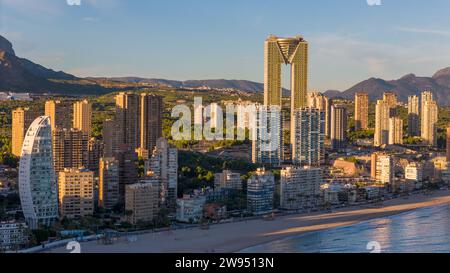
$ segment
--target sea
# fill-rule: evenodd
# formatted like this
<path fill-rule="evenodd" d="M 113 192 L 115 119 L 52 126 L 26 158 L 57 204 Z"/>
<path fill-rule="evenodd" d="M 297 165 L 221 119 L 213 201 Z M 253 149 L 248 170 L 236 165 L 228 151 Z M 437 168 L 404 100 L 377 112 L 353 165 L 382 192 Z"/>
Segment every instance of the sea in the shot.
<path fill-rule="evenodd" d="M 264 244 L 251 247 L 240 251 L 240 253 L 450 253 L 450 204 L 423 208 L 383 218 L 375 219 L 348 226 L 307 233 L 298 236 L 290 237 Z"/>

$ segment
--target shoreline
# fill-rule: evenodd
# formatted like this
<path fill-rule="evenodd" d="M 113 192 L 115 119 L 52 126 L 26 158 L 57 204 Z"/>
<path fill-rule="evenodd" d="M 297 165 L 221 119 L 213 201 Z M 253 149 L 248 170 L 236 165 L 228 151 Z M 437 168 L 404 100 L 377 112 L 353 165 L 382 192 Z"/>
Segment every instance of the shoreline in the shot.
<path fill-rule="evenodd" d="M 212 225 L 207 231 L 199 228 L 183 229 L 138 235 L 136 241 L 128 242 L 126 238 L 122 238 L 113 244 L 109 245 L 103 245 L 96 241 L 81 243 L 81 253 L 234 253 L 260 245 L 327 229 L 348 226 L 379 218 L 383 218 L 408 212 L 418 209 L 433 206 L 450 204 L 450 190 L 440 190 L 428 195 L 420 194 L 383 201 L 383 206 L 373 205 L 364 205 L 339 209 L 332 212 L 317 212 L 309 214 L 296 214 L 281 216 L 269 221 L 260 219 Z M 43 251 L 49 253 L 68 253 L 64 247 Z"/>

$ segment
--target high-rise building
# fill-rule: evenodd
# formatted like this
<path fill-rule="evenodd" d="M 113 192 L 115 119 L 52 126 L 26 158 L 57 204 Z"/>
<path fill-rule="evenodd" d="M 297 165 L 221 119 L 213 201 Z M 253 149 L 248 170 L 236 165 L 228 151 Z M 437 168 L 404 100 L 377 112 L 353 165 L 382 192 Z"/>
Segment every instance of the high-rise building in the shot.
<path fill-rule="evenodd" d="M 92 119 L 92 107 L 91 103 L 87 100 L 82 100 L 84 101 L 75 102 L 73 106 L 73 128 L 77 129 L 88 135 L 88 139 L 89 138 L 91 137 Z"/>
<path fill-rule="evenodd" d="M 286 167 L 281 170 L 280 191 L 280 206 L 282 209 L 295 210 L 306 208 L 310 208 L 316 206 L 317 195 L 320 193 L 320 188 L 322 181 L 322 170 L 319 168 L 313 168 L 309 166 L 303 167 Z"/>
<path fill-rule="evenodd" d="M 28 129 L 31 124 L 40 114 L 36 111 L 31 110 L 28 108 L 18 108 L 12 111 L 12 152 L 15 156 L 20 157 L 21 155 L 23 141 L 26 133 Z"/>
<path fill-rule="evenodd" d="M 58 128 L 53 131 L 53 152 L 54 164 L 55 172 L 58 173 L 66 168 L 87 168 L 89 164 L 89 141 L 87 135 L 82 132 L 82 131 L 74 129 L 62 129 Z"/>
<path fill-rule="evenodd" d="M 114 154 L 118 152 L 117 138 L 116 129 L 116 125 L 115 121 L 111 119 L 108 119 L 103 122 L 102 136 L 103 140 L 103 156 L 106 157 L 113 157 Z"/>
<path fill-rule="evenodd" d="M 119 202 L 119 161 L 114 158 L 101 158 L 99 164 L 99 201 L 98 206 L 107 209 L 113 209 Z"/>
<path fill-rule="evenodd" d="M 337 150 L 344 149 L 347 143 L 347 109 L 345 105 L 333 105 L 331 112 L 331 145 L 333 150 Z"/>
<path fill-rule="evenodd" d="M 256 173 L 247 181 L 247 207 L 249 211 L 256 215 L 258 215 L 272 212 L 273 208 L 273 204 L 275 187 L 275 180 L 274 176 L 271 172 L 264 169 L 257 169 Z"/>
<path fill-rule="evenodd" d="M 269 106 L 274 105 L 282 107 L 281 64 L 291 65 L 291 94 L 290 98 L 291 102 L 291 132 L 294 132 L 294 123 L 293 123 L 295 111 L 301 107 L 307 107 L 307 101 L 308 67 L 308 42 L 299 36 L 291 38 L 280 38 L 273 35 L 270 35 L 265 42 L 265 52 L 264 101 L 264 105 Z M 291 133 L 291 143 L 294 143 L 294 137 Z"/>
<path fill-rule="evenodd" d="M 424 118 L 425 113 L 424 108 L 425 110 L 425 103 L 428 101 L 434 101 L 433 93 L 430 91 L 425 91 L 421 93 L 420 108 L 420 126 L 421 137 L 425 129 L 426 123 L 424 122 L 425 116 Z"/>
<path fill-rule="evenodd" d="M 215 179 L 214 183 L 215 185 L 215 189 L 223 189 L 221 188 L 231 189 L 242 190 L 242 182 L 241 175 L 238 173 L 233 173 L 232 171 L 228 170 L 223 170 L 223 172 L 221 173 L 216 173 L 215 175 Z"/>
<path fill-rule="evenodd" d="M 426 101 L 423 105 L 422 114 L 422 131 L 421 136 L 423 141 L 428 145 L 433 146 L 437 146 L 437 128 L 436 124 L 438 120 L 438 104 L 434 101 Z"/>
<path fill-rule="evenodd" d="M 94 209 L 94 173 L 86 169 L 67 168 L 60 172 L 58 182 L 59 196 L 58 194 L 59 202 L 60 214 L 62 217 L 75 218 L 84 217 L 93 215 Z"/>
<path fill-rule="evenodd" d="M 318 92 L 309 92 L 307 95 L 307 107 L 316 108 L 325 113 L 325 135 L 326 137 L 330 137 L 331 131 L 331 112 L 332 100 L 327 97 L 324 95 Z"/>
<path fill-rule="evenodd" d="M 146 174 L 160 180 L 161 184 L 160 186 L 161 190 L 160 194 L 161 204 L 174 210 L 176 207 L 178 177 L 178 152 L 177 148 L 169 144 L 166 138 L 159 138 L 153 151 L 152 157 L 145 163 L 145 170 Z"/>
<path fill-rule="evenodd" d="M 391 117 L 389 120 L 389 139 L 388 144 L 390 145 L 403 144 L 403 120 L 399 117 Z"/>
<path fill-rule="evenodd" d="M 280 108 L 276 106 L 270 107 L 258 105 L 255 112 L 255 123 L 252 127 L 253 136 L 252 147 L 252 162 L 271 165 L 280 165 L 283 160 L 283 122 Z"/>
<path fill-rule="evenodd" d="M 409 96 L 408 99 L 408 135 L 411 136 L 419 136 L 420 134 L 420 120 L 419 101 L 419 97 L 415 95 L 413 96 Z"/>
<path fill-rule="evenodd" d="M 45 116 L 51 117 L 50 118 L 51 123 L 53 131 L 57 128 L 62 129 L 68 129 L 72 128 L 72 119 L 73 109 L 72 102 L 68 101 L 59 101 L 49 100 L 51 101 L 46 101 L 45 106 Z"/>
<path fill-rule="evenodd" d="M 446 157 L 448 162 L 450 162 L 450 126 L 448 126 L 446 132 Z"/>
<path fill-rule="evenodd" d="M 138 157 L 136 152 L 130 148 L 127 144 L 119 146 L 119 151 L 113 156 L 118 160 L 119 164 L 119 203 L 124 205 L 125 193 L 125 189 L 126 185 L 134 184 L 138 182 L 138 172 L 137 165 Z"/>
<path fill-rule="evenodd" d="M 88 142 L 88 160 L 87 169 L 94 172 L 94 174 L 97 178 L 99 171 L 99 163 L 101 156 L 102 158 L 103 150 L 103 144 L 100 140 L 95 138 L 91 138 Z"/>
<path fill-rule="evenodd" d="M 159 201 L 159 185 L 157 182 L 147 181 L 141 181 L 140 183 L 130 184 L 132 185 L 127 185 L 125 189 L 126 193 L 125 198 L 125 211 L 131 212 L 127 217 L 128 221 L 133 224 L 144 223 L 152 223 L 154 219 L 158 214 L 159 209 L 158 205 Z"/>
<path fill-rule="evenodd" d="M 307 165 L 312 165 L 317 166 L 323 164 L 325 160 L 325 151 L 324 147 L 325 135 L 325 127 L 324 112 L 314 108 L 301 108 L 296 111 L 294 118 L 294 136 L 295 136 L 292 149 L 292 157 L 294 164 Z"/>
<path fill-rule="evenodd" d="M 390 117 L 392 117 L 397 115 L 397 111 L 398 99 L 396 94 L 392 92 L 385 92 L 383 95 L 383 99 L 389 106 Z"/>
<path fill-rule="evenodd" d="M 163 114 L 164 106 L 162 97 L 157 95 L 142 93 L 141 96 L 140 107 L 141 105 L 140 116 L 140 137 L 139 156 L 143 157 L 144 159 L 148 159 L 156 145 L 157 140 L 162 137 L 162 126 Z"/>
<path fill-rule="evenodd" d="M 22 148 L 19 171 L 19 191 L 22 209 L 26 222 L 31 229 L 36 229 L 39 225 L 50 226 L 58 217 L 58 199 L 56 178 L 53 166 L 52 143 L 52 139 L 50 118 L 42 115 L 33 121 L 26 133 Z"/>
<path fill-rule="evenodd" d="M 392 156 L 385 154 L 378 154 L 374 153 L 376 154 L 372 154 L 372 163 L 371 161 L 372 171 L 371 169 L 372 176 L 378 183 L 385 184 L 391 184 L 391 186 L 394 182 L 394 164 Z"/>
<path fill-rule="evenodd" d="M 375 127 L 374 146 L 379 146 L 388 144 L 389 138 L 389 127 L 390 109 L 389 104 L 384 100 L 378 100 L 377 103 L 376 107 L 375 120 Z"/>
<path fill-rule="evenodd" d="M 354 115 L 355 123 L 355 131 L 363 130 L 367 130 L 369 125 L 368 121 L 369 111 L 369 97 L 367 93 L 360 92 L 355 94 L 355 117 Z"/>
<path fill-rule="evenodd" d="M 140 125 L 140 97 L 138 94 L 121 92 L 116 97 L 115 131 L 116 139 L 115 141 L 118 148 L 124 144 L 128 145 L 130 149 L 135 150 L 139 147 Z"/>

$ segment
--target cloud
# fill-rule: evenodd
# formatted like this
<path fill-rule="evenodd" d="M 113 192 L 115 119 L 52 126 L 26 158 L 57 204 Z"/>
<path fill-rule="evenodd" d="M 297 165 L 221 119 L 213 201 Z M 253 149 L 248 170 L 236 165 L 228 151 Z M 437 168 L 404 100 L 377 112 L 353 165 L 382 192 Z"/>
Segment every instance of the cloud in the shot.
<path fill-rule="evenodd" d="M 450 37 L 450 31 L 442 30 L 431 29 L 417 28 L 401 27 L 397 27 L 396 30 L 402 32 L 416 33 L 427 34 L 443 36 Z"/>

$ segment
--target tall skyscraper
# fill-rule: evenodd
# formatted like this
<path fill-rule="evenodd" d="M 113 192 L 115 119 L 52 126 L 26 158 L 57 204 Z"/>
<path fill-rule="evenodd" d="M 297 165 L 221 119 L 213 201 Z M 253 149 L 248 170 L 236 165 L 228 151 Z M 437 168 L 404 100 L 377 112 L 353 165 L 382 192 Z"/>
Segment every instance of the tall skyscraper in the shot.
<path fill-rule="evenodd" d="M 389 139 L 388 144 L 391 145 L 399 144 L 403 144 L 403 121 L 401 118 L 397 117 L 391 117 L 389 120 Z"/>
<path fill-rule="evenodd" d="M 253 134 L 252 149 L 252 162 L 257 163 L 273 165 L 280 165 L 283 160 L 283 123 L 280 108 L 275 106 L 270 108 L 266 106 L 258 105 L 257 104 L 255 114 L 255 123 L 252 127 Z"/>
<path fill-rule="evenodd" d="M 28 129 L 31 124 L 40 114 L 36 111 L 31 110 L 28 108 L 18 108 L 12 111 L 12 152 L 15 156 L 20 157 L 21 155 L 23 141 L 26 133 Z"/>
<path fill-rule="evenodd" d="M 138 175 L 137 162 L 138 158 L 137 153 L 128 146 L 129 145 L 124 144 L 119 147 L 119 151 L 113 156 L 118 160 L 119 164 L 119 200 L 120 204 L 124 205 L 125 193 L 125 189 L 126 185 L 134 184 L 138 182 Z"/>
<path fill-rule="evenodd" d="M 140 126 L 140 97 L 138 94 L 121 92 L 116 97 L 116 106 L 115 125 L 116 143 L 117 147 L 124 144 L 128 145 L 130 149 L 135 150 L 139 147 Z"/>
<path fill-rule="evenodd" d="M 253 214 L 258 215 L 272 212 L 273 208 L 273 203 L 275 188 L 275 180 L 274 176 L 271 172 L 264 169 L 258 169 L 255 173 L 247 182 L 247 207 Z"/>
<path fill-rule="evenodd" d="M 101 140 L 95 138 L 91 138 L 88 142 L 88 166 L 84 166 L 91 171 L 93 171 L 95 176 L 97 177 L 99 173 L 99 163 L 101 156 L 102 158 L 103 150 L 103 144 Z"/>
<path fill-rule="evenodd" d="M 360 92 L 355 94 L 355 117 L 354 115 L 355 123 L 355 131 L 363 130 L 367 130 L 368 128 L 369 103 L 369 97 L 367 93 Z"/>
<path fill-rule="evenodd" d="M 322 94 L 318 92 L 309 92 L 307 95 L 307 107 L 316 108 L 325 113 L 325 135 L 326 137 L 330 137 L 331 131 L 331 110 L 332 100 Z"/>
<path fill-rule="evenodd" d="M 140 151 L 139 155 L 143 157 L 144 159 L 148 159 L 156 145 L 157 140 L 162 136 L 162 129 L 163 111 L 164 107 L 163 102 L 163 97 L 152 94 L 148 94 L 144 93 L 141 96 L 140 107 L 141 105 L 140 116 Z"/>
<path fill-rule="evenodd" d="M 383 100 L 389 105 L 390 117 L 392 117 L 397 115 L 397 112 L 398 98 L 396 94 L 392 92 L 385 92 L 383 95 Z"/>
<path fill-rule="evenodd" d="M 347 143 L 347 109 L 345 105 L 333 105 L 331 112 L 331 141 L 332 149 L 339 150 L 345 148 Z"/>
<path fill-rule="evenodd" d="M 274 105 L 282 107 L 281 64 L 291 65 L 291 132 L 294 132 L 294 112 L 301 107 L 307 107 L 307 101 L 308 65 L 308 42 L 299 36 L 291 38 L 281 38 L 272 35 L 271 34 L 265 42 L 265 70 L 264 85 L 264 105 L 269 106 Z M 291 133 L 291 143 L 294 143 L 294 137 Z"/>
<path fill-rule="evenodd" d="M 408 135 L 411 136 L 419 136 L 420 134 L 420 120 L 419 101 L 419 97 L 415 95 L 413 96 L 409 96 L 408 99 Z"/>
<path fill-rule="evenodd" d="M 425 112 L 424 111 L 425 107 L 425 103 L 428 101 L 434 101 L 433 94 L 431 91 L 425 91 L 421 93 L 420 110 L 420 128 L 421 136 L 423 137 L 422 133 L 423 134 L 425 130 L 425 128 L 424 128 L 426 124 L 424 121 L 425 117 L 424 116 Z"/>
<path fill-rule="evenodd" d="M 300 108 L 295 114 L 294 119 L 295 123 L 294 134 L 295 140 L 292 146 L 293 153 L 292 157 L 294 164 L 307 165 L 312 165 L 317 166 L 323 164 L 325 160 L 325 152 L 324 148 L 325 134 L 325 125 L 324 112 L 314 108 Z"/>
<path fill-rule="evenodd" d="M 63 217 L 74 218 L 83 217 L 93 215 L 94 209 L 94 173 L 86 169 L 69 168 L 59 172 L 58 186 L 59 192 L 58 196 L 59 200 L 60 215 Z"/>
<path fill-rule="evenodd" d="M 63 129 L 65 128 L 68 129 L 72 128 L 72 119 L 73 109 L 72 102 L 68 101 L 59 101 L 49 100 L 51 101 L 46 101 L 45 106 L 45 116 L 50 117 L 51 124 L 52 126 L 52 130 L 55 130 L 56 128 Z"/>
<path fill-rule="evenodd" d="M 116 125 L 115 121 L 111 119 L 108 119 L 103 122 L 102 134 L 103 142 L 103 156 L 108 158 L 113 156 L 118 150 L 117 140 Z"/>
<path fill-rule="evenodd" d="M 91 136 L 92 120 L 92 107 L 91 102 L 90 104 L 88 100 L 82 100 L 84 101 L 75 102 L 73 106 L 73 128 L 77 129 L 88 135 L 89 140 Z"/>
<path fill-rule="evenodd" d="M 151 158 L 146 163 L 146 173 L 151 173 L 153 177 L 160 180 L 161 184 L 161 204 L 169 208 L 176 209 L 178 174 L 178 152 L 177 148 L 169 144 L 166 138 L 159 138 L 157 142 Z"/>
<path fill-rule="evenodd" d="M 389 140 L 389 127 L 390 109 L 389 104 L 384 100 L 378 100 L 377 103 L 376 107 L 375 120 L 375 127 L 374 146 L 379 146 L 388 144 Z"/>
<path fill-rule="evenodd" d="M 79 130 L 75 129 L 62 129 L 58 128 L 53 131 L 53 152 L 54 164 L 55 172 L 58 173 L 66 168 L 87 168 L 89 164 L 89 141 L 86 134 Z"/>
<path fill-rule="evenodd" d="M 22 156 L 20 160 L 19 175 L 19 191 L 23 213 L 28 226 L 32 229 L 36 229 L 39 225 L 50 226 L 58 217 L 58 199 L 56 178 L 53 166 L 51 125 L 49 117 L 41 116 L 32 122 L 27 132 L 23 143 Z"/>
<path fill-rule="evenodd" d="M 422 140 L 428 145 L 432 146 L 436 146 L 437 144 L 437 129 L 436 124 L 438 120 L 438 107 L 436 102 L 434 101 L 425 101 L 422 111 L 422 118 L 423 116 L 422 122 L 423 124 L 421 137 L 422 135 Z"/>
<path fill-rule="evenodd" d="M 320 192 L 320 188 L 322 181 L 322 168 L 313 168 L 309 166 L 304 167 L 286 167 L 281 170 L 280 189 L 280 207 L 284 209 L 295 210 L 314 207 L 316 205 L 317 196 Z"/>
<path fill-rule="evenodd" d="M 98 206 L 107 209 L 113 209 L 119 202 L 119 162 L 114 158 L 101 158 L 99 165 L 99 202 Z"/>

